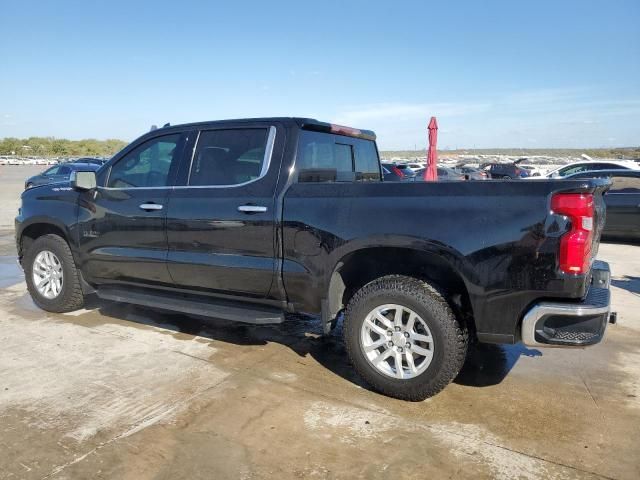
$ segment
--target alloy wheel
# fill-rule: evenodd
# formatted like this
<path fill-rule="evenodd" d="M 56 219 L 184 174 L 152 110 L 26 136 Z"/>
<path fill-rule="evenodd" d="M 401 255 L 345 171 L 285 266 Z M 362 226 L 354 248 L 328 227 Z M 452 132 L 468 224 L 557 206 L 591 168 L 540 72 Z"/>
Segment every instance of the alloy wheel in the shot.
<path fill-rule="evenodd" d="M 62 264 L 56 255 L 52 252 L 47 250 L 42 250 L 35 258 L 33 263 L 32 274 L 33 284 L 40 295 L 50 300 L 55 299 L 61 293 L 63 284 L 63 271 Z"/>
<path fill-rule="evenodd" d="M 366 357 L 370 364 L 383 374 L 398 379 L 409 379 L 417 376 L 424 372 L 432 362 L 434 351 L 434 342 L 433 337 L 425 321 L 412 310 L 404 306 L 396 304 L 386 304 L 374 308 L 366 317 L 361 328 L 361 343 Z"/>

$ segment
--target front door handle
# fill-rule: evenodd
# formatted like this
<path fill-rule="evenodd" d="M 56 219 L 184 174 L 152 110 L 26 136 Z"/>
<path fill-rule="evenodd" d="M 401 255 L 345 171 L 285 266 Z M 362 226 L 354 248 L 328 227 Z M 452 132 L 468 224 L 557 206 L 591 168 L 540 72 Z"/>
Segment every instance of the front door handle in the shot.
<path fill-rule="evenodd" d="M 154 203 L 144 203 L 140 205 L 139 204 L 139 208 L 144 210 L 147 211 L 161 210 L 163 207 L 163 205 Z"/>
<path fill-rule="evenodd" d="M 242 206 L 238 206 L 238 211 L 246 213 L 263 213 L 267 211 L 267 207 L 263 206 L 249 205 L 240 205 Z"/>

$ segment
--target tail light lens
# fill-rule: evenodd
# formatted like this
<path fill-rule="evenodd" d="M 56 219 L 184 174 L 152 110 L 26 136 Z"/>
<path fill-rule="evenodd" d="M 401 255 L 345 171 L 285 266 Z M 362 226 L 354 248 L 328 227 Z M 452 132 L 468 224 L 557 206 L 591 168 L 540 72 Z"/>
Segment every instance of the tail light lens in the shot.
<path fill-rule="evenodd" d="M 405 175 L 398 167 L 394 166 L 393 169 L 394 173 L 401 178 L 404 178 Z"/>
<path fill-rule="evenodd" d="M 571 228 L 561 237 L 559 257 L 560 268 L 561 272 L 578 275 L 587 273 L 589 269 L 593 236 L 594 201 L 592 194 L 562 193 L 552 196 L 551 207 L 553 213 L 565 216 L 570 220 Z"/>

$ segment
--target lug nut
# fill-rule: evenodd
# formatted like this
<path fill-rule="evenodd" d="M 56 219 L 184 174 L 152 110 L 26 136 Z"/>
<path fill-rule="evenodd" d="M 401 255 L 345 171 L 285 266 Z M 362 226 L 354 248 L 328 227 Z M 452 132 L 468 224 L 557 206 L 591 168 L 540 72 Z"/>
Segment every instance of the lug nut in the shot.
<path fill-rule="evenodd" d="M 394 333 L 390 330 L 388 330 L 387 333 L 388 336 L 390 336 Z"/>
<path fill-rule="evenodd" d="M 389 347 L 392 347 L 393 346 L 393 342 L 391 341 L 389 341 L 388 344 Z"/>
<path fill-rule="evenodd" d="M 398 332 L 402 329 L 398 326 L 395 326 L 395 331 Z"/>
<path fill-rule="evenodd" d="M 411 343 L 407 342 L 405 346 L 408 350 L 411 346 Z"/>
<path fill-rule="evenodd" d="M 403 348 L 401 347 L 397 347 L 398 352 L 401 353 L 403 352 Z"/>
<path fill-rule="evenodd" d="M 404 334 L 405 338 L 409 338 L 409 333 L 408 332 L 404 332 Z"/>

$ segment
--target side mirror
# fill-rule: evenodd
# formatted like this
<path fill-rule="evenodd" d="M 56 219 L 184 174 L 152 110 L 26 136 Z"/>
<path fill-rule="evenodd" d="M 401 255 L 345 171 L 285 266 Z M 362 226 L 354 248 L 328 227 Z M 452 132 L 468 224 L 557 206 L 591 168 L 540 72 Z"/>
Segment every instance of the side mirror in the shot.
<path fill-rule="evenodd" d="M 84 191 L 95 189 L 97 185 L 96 175 L 94 171 L 73 171 L 70 178 L 71 185 L 74 189 Z"/>

